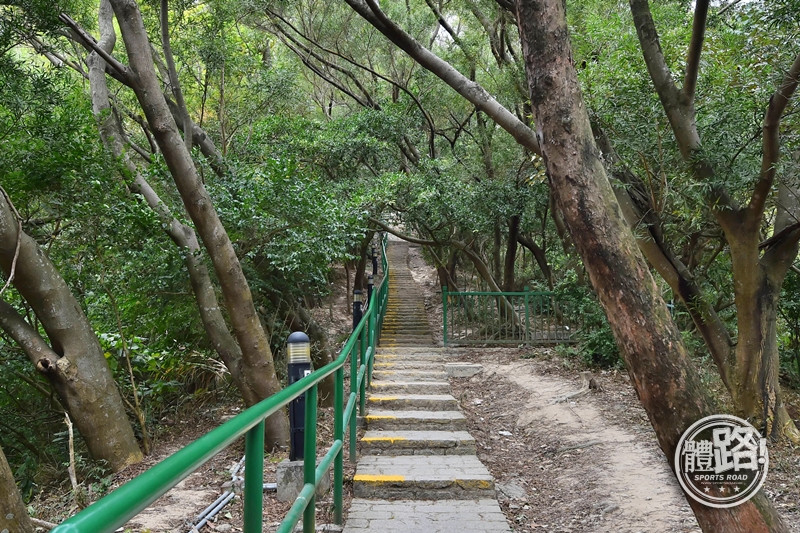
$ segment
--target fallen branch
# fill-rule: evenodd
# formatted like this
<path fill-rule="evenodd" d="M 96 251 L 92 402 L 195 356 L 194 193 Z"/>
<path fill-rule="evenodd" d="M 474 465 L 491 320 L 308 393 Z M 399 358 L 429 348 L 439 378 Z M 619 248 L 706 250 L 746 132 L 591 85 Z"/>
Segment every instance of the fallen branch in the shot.
<path fill-rule="evenodd" d="M 558 449 L 554 455 L 560 455 L 569 451 L 571 451 L 590 447 L 596 445 L 604 443 L 599 440 L 593 440 L 582 443 L 568 446 Z"/>
<path fill-rule="evenodd" d="M 74 447 L 74 438 L 73 425 L 68 413 L 65 411 L 65 419 L 68 431 L 69 462 L 68 467 L 68 472 L 72 488 L 73 496 L 75 504 L 81 509 L 86 508 L 86 501 L 82 490 L 77 481 L 76 466 Z"/>
<path fill-rule="evenodd" d="M 592 389 L 599 389 L 599 387 L 595 380 L 591 376 L 591 372 L 587 371 L 583 371 L 581 374 L 582 384 L 581 388 L 577 391 L 563 395 L 553 399 L 550 404 L 562 403 L 567 401 L 584 395 Z"/>
<path fill-rule="evenodd" d="M 58 524 L 31 517 L 30 520 L 33 525 L 39 527 L 45 528 L 49 530 L 55 528 Z"/>

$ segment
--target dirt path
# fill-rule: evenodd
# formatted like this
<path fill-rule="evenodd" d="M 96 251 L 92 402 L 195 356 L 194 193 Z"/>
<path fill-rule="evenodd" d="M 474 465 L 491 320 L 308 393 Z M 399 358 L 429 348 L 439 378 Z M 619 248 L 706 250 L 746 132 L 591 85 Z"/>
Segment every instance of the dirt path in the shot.
<path fill-rule="evenodd" d="M 581 532 L 691 532 L 700 531 L 667 465 L 646 428 L 618 424 L 596 406 L 598 398 L 613 410 L 611 394 L 592 392 L 576 399 L 555 403 L 557 399 L 580 389 L 580 381 L 546 373 L 548 364 L 520 359 L 518 351 L 484 350 L 469 350 L 463 357 L 483 364 L 484 371 L 473 378 L 456 382 L 455 388 L 479 441 L 479 455 L 496 477 L 507 513 L 518 531 Z"/>

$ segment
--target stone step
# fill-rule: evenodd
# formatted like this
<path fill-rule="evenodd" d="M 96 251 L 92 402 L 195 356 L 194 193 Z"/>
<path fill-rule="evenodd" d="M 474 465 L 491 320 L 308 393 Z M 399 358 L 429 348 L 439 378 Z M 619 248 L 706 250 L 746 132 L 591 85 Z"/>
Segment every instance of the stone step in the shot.
<path fill-rule="evenodd" d="M 430 335 L 432 332 L 431 328 L 427 327 L 418 327 L 411 328 L 399 327 L 393 327 L 385 328 L 381 329 L 381 336 L 385 337 L 388 335 Z"/>
<path fill-rule="evenodd" d="M 385 341 L 381 341 L 381 344 L 388 347 L 399 346 L 417 346 L 422 347 L 427 346 L 431 344 L 431 339 L 423 339 L 425 340 L 413 341 L 408 341 L 398 342 L 389 340 Z"/>
<path fill-rule="evenodd" d="M 393 381 L 443 381 L 448 379 L 446 372 L 423 370 L 374 370 L 372 376 L 374 380 Z"/>
<path fill-rule="evenodd" d="M 446 362 L 442 361 L 410 360 L 399 360 L 389 361 L 378 359 L 377 358 L 374 364 L 374 369 L 379 370 L 428 370 L 432 372 L 444 372 L 445 368 Z"/>
<path fill-rule="evenodd" d="M 486 467 L 473 455 L 411 455 L 407 456 L 362 456 L 358 463 L 353 480 L 354 496 L 358 498 L 397 498 L 431 500 L 449 499 L 470 500 L 495 497 L 494 482 Z"/>
<path fill-rule="evenodd" d="M 373 380 L 371 384 L 371 389 L 373 393 L 382 395 L 395 394 L 448 394 L 450 391 L 450 384 L 445 381 L 377 381 Z"/>
<path fill-rule="evenodd" d="M 379 347 L 375 355 L 376 361 L 388 362 L 395 361 L 417 361 L 423 363 L 433 363 L 454 362 L 458 360 L 454 358 L 449 358 L 442 353 L 425 351 L 393 352 L 387 349 L 383 349 Z"/>
<path fill-rule="evenodd" d="M 492 499 L 422 501 L 406 500 L 369 500 L 357 498 L 352 500 L 343 533 L 495 533 L 511 533 L 511 530 L 497 501 Z"/>
<path fill-rule="evenodd" d="M 386 430 L 390 431 L 403 430 L 440 430 L 445 431 L 466 429 L 466 419 L 460 411 L 423 411 L 413 410 L 405 411 L 372 409 L 365 417 L 367 428 L 371 430 Z"/>
<path fill-rule="evenodd" d="M 377 408 L 387 410 L 419 410 L 446 411 L 457 410 L 459 407 L 457 400 L 450 394 L 404 394 L 378 395 L 372 394 L 367 399 L 368 409 Z"/>
<path fill-rule="evenodd" d="M 381 345 L 402 345 L 407 344 L 422 345 L 431 344 L 432 338 L 430 335 L 413 337 L 408 336 L 396 337 L 389 335 L 385 337 L 381 337 Z"/>
<path fill-rule="evenodd" d="M 458 351 L 453 348 L 446 348 L 434 346 L 431 346 L 426 348 L 414 347 L 397 347 L 390 349 L 386 349 L 378 348 L 378 353 L 382 353 L 399 355 L 416 354 L 422 353 L 427 354 L 438 354 L 446 357 L 453 356 L 457 356 L 463 354 L 463 351 Z"/>
<path fill-rule="evenodd" d="M 364 455 L 385 455 L 389 456 L 410 455 L 459 455 L 476 454 L 476 447 L 475 440 L 467 431 L 386 431 L 370 430 L 360 439 L 361 445 L 360 452 Z"/>
<path fill-rule="evenodd" d="M 374 364 L 374 369 L 382 371 L 426 371 L 430 373 L 437 373 L 446 372 L 446 367 L 453 364 L 446 361 L 438 360 L 402 359 L 394 360 L 388 359 L 376 358 Z"/>

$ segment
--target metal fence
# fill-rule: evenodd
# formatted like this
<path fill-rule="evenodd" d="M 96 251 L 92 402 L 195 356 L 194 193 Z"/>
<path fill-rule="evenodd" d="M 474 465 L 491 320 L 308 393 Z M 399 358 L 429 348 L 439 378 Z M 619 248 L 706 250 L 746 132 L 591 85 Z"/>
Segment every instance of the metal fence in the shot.
<path fill-rule="evenodd" d="M 283 409 L 294 399 L 305 394 L 305 457 L 312 459 L 304 462 L 304 487 L 276 532 L 281 533 L 293 532 L 297 523 L 303 519 L 303 533 L 315 532 L 315 488 L 333 465 L 333 493 L 334 521 L 342 525 L 343 511 L 343 464 L 345 435 L 349 433 L 349 461 L 356 462 L 356 413 L 365 414 L 365 392 L 370 382 L 376 346 L 388 299 L 388 268 L 384 240 L 382 253 L 384 278 L 373 296 L 373 304 L 369 306 L 336 360 L 241 413 L 125 484 L 53 529 L 52 533 L 112 533 L 230 444 L 243 437 L 245 441 L 245 468 L 243 497 L 244 509 L 244 533 L 262 533 L 264 438 L 264 419 Z M 317 466 L 314 460 L 317 456 L 317 385 L 330 374 L 335 375 L 333 441 Z M 346 406 L 344 402 L 344 379 L 347 361 L 349 365 L 350 394 Z"/>
<path fill-rule="evenodd" d="M 444 286 L 442 290 L 443 306 L 443 340 L 445 345 L 536 344 L 550 344 L 574 342 L 581 328 L 580 318 L 570 311 L 564 303 L 559 302 L 554 293 L 539 291 L 509 292 L 450 292 Z"/>

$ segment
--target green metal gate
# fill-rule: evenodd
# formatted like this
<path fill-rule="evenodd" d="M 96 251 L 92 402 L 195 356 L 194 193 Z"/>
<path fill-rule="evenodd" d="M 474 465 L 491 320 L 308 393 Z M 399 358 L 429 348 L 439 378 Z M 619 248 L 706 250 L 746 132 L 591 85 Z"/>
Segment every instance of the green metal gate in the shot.
<path fill-rule="evenodd" d="M 550 344 L 574 342 L 581 327 L 580 320 L 560 303 L 553 292 L 537 291 L 509 292 L 450 292 L 444 286 L 442 290 L 443 306 L 443 339 L 445 345 L 534 344 Z"/>

